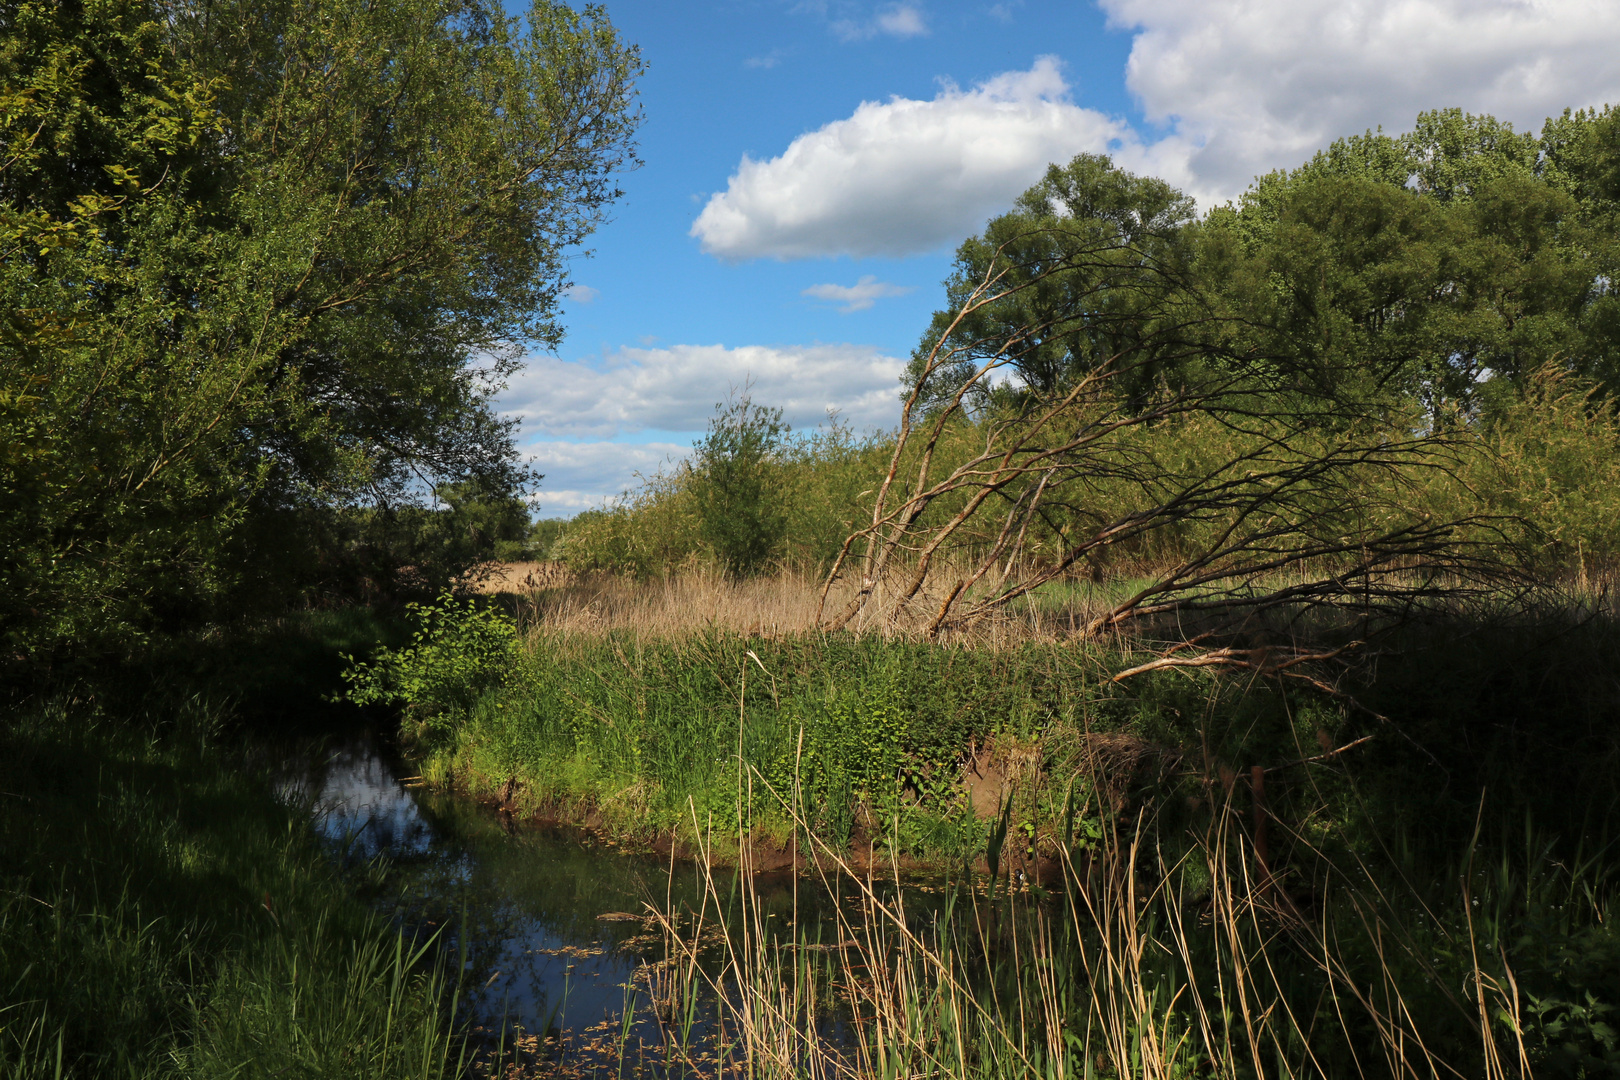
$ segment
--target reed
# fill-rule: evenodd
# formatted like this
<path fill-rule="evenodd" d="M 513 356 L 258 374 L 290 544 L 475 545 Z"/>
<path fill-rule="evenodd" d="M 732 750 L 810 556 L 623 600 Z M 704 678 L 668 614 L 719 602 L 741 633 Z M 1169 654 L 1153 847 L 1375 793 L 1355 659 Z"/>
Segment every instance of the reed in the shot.
<path fill-rule="evenodd" d="M 850 890 L 857 903 L 840 911 L 830 941 L 806 935 L 795 915 L 786 928 L 768 921 L 745 856 L 738 876 L 713 873 L 719 838 L 704 828 L 699 865 L 705 892 L 690 911 L 648 904 L 648 919 L 662 933 L 664 956 L 644 966 L 662 1045 L 631 1045 L 627 1034 L 592 1062 L 571 1061 L 567 1075 L 604 1075 L 653 1064 L 658 1075 L 705 1077 L 1131 1077 L 1135 1078 L 1600 1076 L 1618 1061 L 1600 1006 L 1560 998 L 1540 947 L 1524 935 L 1551 924 L 1566 938 L 1614 951 L 1613 882 L 1595 858 L 1564 865 L 1531 830 L 1525 850 L 1485 852 L 1480 836 L 1451 863 L 1423 868 L 1356 856 L 1341 858 L 1262 812 L 1264 791 L 1252 778 L 1221 791 L 1189 844 L 1172 852 L 1151 807 L 1114 817 L 1095 840 L 1076 845 L 1073 815 L 1043 833 L 1058 871 L 1042 886 L 1008 872 L 959 876 L 928 919 L 909 907 L 906 881 L 880 892 L 870 866 L 858 868 L 824 846 L 820 888 Z M 746 792 L 791 810 L 795 800 L 756 773 Z M 510 1066 L 504 1076 L 561 1074 L 544 1055 Z M 1302 845 L 1288 867 L 1268 856 L 1267 825 L 1272 846 L 1286 839 Z"/>
<path fill-rule="evenodd" d="M 504 565 L 475 587 L 482 593 L 506 596 L 522 624 L 554 633 L 598 636 L 620 632 L 649 638 L 681 637 L 710 632 L 774 636 L 817 632 L 823 617 L 853 596 L 855 584 L 845 579 L 828 588 L 821 577 L 792 567 L 761 577 L 737 578 L 712 565 L 695 562 L 671 575 L 642 579 L 607 573 L 576 573 L 557 563 L 521 563 Z M 1027 600 L 963 633 L 946 634 L 944 640 L 1000 648 L 1031 641 L 1053 641 L 1065 638 L 1127 593 L 1137 579 L 1117 578 L 1103 583 L 1079 579 L 1052 583 Z M 913 606 L 911 617 L 881 629 L 887 635 L 922 639 L 942 596 L 924 590 Z"/>

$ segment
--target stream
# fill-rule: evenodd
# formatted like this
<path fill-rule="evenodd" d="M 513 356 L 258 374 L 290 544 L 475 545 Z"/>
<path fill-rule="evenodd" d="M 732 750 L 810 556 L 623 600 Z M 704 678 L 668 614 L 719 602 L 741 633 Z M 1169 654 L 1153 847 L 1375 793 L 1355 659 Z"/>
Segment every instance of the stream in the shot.
<path fill-rule="evenodd" d="M 706 924 L 737 923 L 739 876 L 716 871 L 713 890 L 705 889 L 703 869 L 694 863 L 620 852 L 614 845 L 581 831 L 523 824 L 470 797 L 425 787 L 376 735 L 362 731 L 290 761 L 282 782 L 285 795 L 312 805 L 317 829 L 339 861 L 362 875 L 382 912 L 410 932 L 443 930 L 445 943 L 463 958 L 462 1008 L 481 1038 L 531 1051 L 531 1061 L 580 1053 L 614 1039 L 647 1047 L 669 1037 L 653 1013 L 648 972 L 668 955 L 666 939 L 652 912 L 704 913 Z M 767 935 L 819 947 L 862 923 L 858 889 L 848 880 L 827 883 L 786 872 L 754 875 L 752 886 Z M 697 1009 L 691 1036 L 702 1043 L 713 1019 L 713 1007 Z M 845 1020 L 834 1012 L 817 1022 L 824 1035 L 839 1035 Z M 939 890 L 921 885 L 922 910 L 938 910 Z M 876 883 L 880 895 L 892 897 L 896 883 Z"/>

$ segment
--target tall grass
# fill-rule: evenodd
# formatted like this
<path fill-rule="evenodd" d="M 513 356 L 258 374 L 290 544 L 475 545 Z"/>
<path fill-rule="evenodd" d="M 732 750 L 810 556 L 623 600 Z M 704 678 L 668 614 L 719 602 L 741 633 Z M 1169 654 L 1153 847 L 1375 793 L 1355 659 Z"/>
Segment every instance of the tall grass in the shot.
<path fill-rule="evenodd" d="M 949 916 L 938 920 L 873 887 L 833 940 L 805 940 L 769 921 L 742 873 L 745 923 L 717 946 L 692 933 L 693 912 L 661 912 L 670 951 L 654 980 L 662 1016 L 712 1014 L 708 1028 L 671 1024 L 659 1061 L 686 1060 L 699 1075 L 1394 1077 L 1620 1076 L 1620 939 L 1614 928 L 1616 812 L 1620 802 L 1620 624 L 1601 593 L 1534 610 L 1480 608 L 1391 630 L 1333 688 L 1284 679 L 1159 670 L 1118 683 L 1110 675 L 1132 661 L 1122 640 L 1078 647 L 1057 637 L 1001 645 L 937 644 L 901 636 L 649 631 L 628 599 L 616 622 L 564 625 L 542 611 L 502 690 L 420 726 L 425 776 L 497 796 L 512 810 L 569 816 L 630 838 L 675 835 L 702 866 L 733 861 L 745 870 L 788 863 L 850 883 L 896 873 L 918 856 L 955 880 Z M 707 904 L 719 909 L 732 887 L 716 878 Z"/>
<path fill-rule="evenodd" d="M 679 637 L 707 631 L 773 636 L 814 632 L 823 613 L 835 611 L 855 592 L 853 582 L 839 581 L 824 592 L 824 582 L 810 573 L 789 568 L 772 575 L 738 579 L 711 565 L 696 563 L 668 576 L 642 579 L 597 572 L 576 573 L 557 563 L 511 565 L 478 586 L 478 592 L 506 595 L 521 622 L 557 634 L 596 636 L 618 632 L 646 638 Z M 1103 581 L 1074 580 L 1054 582 L 967 633 L 947 634 L 945 639 L 995 647 L 1062 639 L 1124 597 L 1139 583 L 1126 577 Z M 915 605 L 914 619 L 895 628 L 899 636 L 922 637 L 942 597 L 924 589 Z"/>
<path fill-rule="evenodd" d="M 1251 778 L 1223 791 L 1190 831 L 1157 818 L 1150 807 L 1111 817 L 1101 833 L 1076 845 L 1075 817 L 1098 809 L 1077 804 L 1040 834 L 1056 858 L 1044 887 L 1008 872 L 960 877 L 922 918 L 901 879 L 882 892 L 873 877 L 824 847 L 822 888 L 856 893 L 854 909 L 839 908 L 831 935 L 797 919 L 772 923 L 744 855 L 741 875 L 720 877 L 709 868 L 722 843 L 705 829 L 698 862 L 706 890 L 693 910 L 648 906 L 665 952 L 645 966 L 642 980 L 662 1045 L 630 1047 L 636 1000 L 617 1024 L 618 1044 L 568 1064 L 573 1076 L 655 1064 L 664 1075 L 778 1077 L 1598 1077 L 1620 1070 L 1620 1051 L 1610 1024 L 1620 935 L 1613 926 L 1615 880 L 1599 859 L 1560 860 L 1532 828 L 1521 847 L 1485 844 L 1483 832 L 1445 864 L 1339 854 L 1263 813 L 1264 789 Z M 749 795 L 794 802 L 756 775 Z M 1274 854 L 1285 836 L 1297 846 L 1287 865 Z"/>
<path fill-rule="evenodd" d="M 459 1056 L 448 974 L 427 941 L 413 943 L 372 916 L 316 845 L 301 809 L 278 802 L 266 778 L 219 748 L 216 709 L 200 701 L 160 708 L 143 717 L 107 716 L 90 702 L 59 699 L 13 709 L 0 729 L 0 1073 L 7 1077 L 440 1077 L 457 1071 Z"/>

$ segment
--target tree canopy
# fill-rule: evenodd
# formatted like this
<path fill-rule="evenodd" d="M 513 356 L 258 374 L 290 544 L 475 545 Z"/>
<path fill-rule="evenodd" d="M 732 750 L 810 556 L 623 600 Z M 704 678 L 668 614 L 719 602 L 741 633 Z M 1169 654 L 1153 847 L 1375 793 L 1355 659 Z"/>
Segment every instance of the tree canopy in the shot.
<path fill-rule="evenodd" d="M 601 10 L 538 0 L 522 20 L 508 17 L 497 0 L 42 0 L 8 5 L 0 15 L 0 248 L 0 351 L 0 631 L 13 657 L 68 641 L 121 640 L 209 614 L 222 599 L 270 587 L 255 569 L 308 541 L 302 520 L 341 507 L 419 499 L 446 482 L 508 493 L 530 482 L 491 401 L 524 348 L 558 342 L 557 299 L 568 284 L 567 259 L 605 216 L 619 171 L 634 164 L 636 50 L 621 40 Z"/>
<path fill-rule="evenodd" d="M 1060 576 L 1132 550 L 1152 569 L 1143 587 L 1102 609 L 1084 631 L 1098 634 L 1129 618 L 1205 612 L 1244 621 L 1257 612 L 1352 606 L 1364 617 L 1525 579 L 1527 522 L 1511 521 L 1477 497 L 1433 501 L 1484 448 L 1479 436 L 1527 401 L 1570 401 L 1542 391 L 1548 380 L 1572 380 L 1597 402 L 1620 391 L 1615 175 L 1620 156 L 1620 115 L 1610 109 L 1550 119 L 1540 138 L 1455 110 L 1422 114 L 1410 135 L 1342 139 L 1298 169 L 1260 177 L 1242 199 L 1200 217 L 1182 192 L 1090 154 L 1050 168 L 1042 181 L 960 247 L 945 299 L 910 361 L 898 439 L 866 525 L 851 536 L 828 582 L 858 565 L 858 590 L 829 620 L 832 627 L 930 617 L 929 632 L 972 621 Z M 942 563 L 951 563 L 955 587 L 925 588 Z"/>
<path fill-rule="evenodd" d="M 974 401 L 1053 389 L 1094 369 L 1105 358 L 1132 357 L 1130 377 L 1144 384 L 1216 364 L 1252 364 L 1262 357 L 1322 382 L 1364 378 L 1424 407 L 1434 419 L 1479 413 L 1494 393 L 1522 393 L 1531 375 L 1550 363 L 1620 391 L 1620 300 L 1612 284 L 1620 270 L 1620 112 L 1610 109 L 1567 113 L 1547 122 L 1539 139 L 1488 117 L 1447 110 L 1423 113 L 1407 135 L 1366 134 L 1337 141 L 1300 168 L 1261 176 L 1241 199 L 1198 218 L 1190 199 L 1162 180 L 1132 175 L 1096 154 L 1059 166 L 960 248 L 942 307 L 918 347 L 903 383 L 909 388 L 943 338 L 952 337 L 951 364 L 933 373 L 922 401 L 937 408 L 944 388 L 992 355 L 1004 376 L 974 389 Z M 998 276 L 995 301 L 963 307 L 993 273 Z"/>

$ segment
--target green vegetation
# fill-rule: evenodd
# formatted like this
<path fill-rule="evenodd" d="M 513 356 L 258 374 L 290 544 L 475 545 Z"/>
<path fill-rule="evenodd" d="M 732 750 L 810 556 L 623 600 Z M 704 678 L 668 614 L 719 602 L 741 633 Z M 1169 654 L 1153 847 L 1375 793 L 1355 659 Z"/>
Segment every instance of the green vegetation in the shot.
<path fill-rule="evenodd" d="M 712 487 L 707 459 L 684 461 L 654 474 L 610 508 L 583 512 L 560 527 L 548 554 L 577 572 L 606 571 L 646 578 L 665 575 L 696 562 L 728 567 L 728 534 L 715 524 L 709 508 L 757 498 L 764 504 L 748 508 L 750 547 L 755 551 L 747 565 L 757 572 L 766 563 L 813 570 L 831 564 L 851 530 L 860 524 L 861 496 L 885 465 L 893 443 L 885 434 L 860 435 L 835 419 L 815 430 L 791 432 L 784 426 L 752 451 L 747 470 L 756 475 L 722 496 Z M 744 431 L 727 432 L 730 420 L 758 421 L 761 408 L 750 401 L 740 417 L 721 407 L 709 425 L 717 460 L 733 452 L 726 443 L 745 441 Z"/>
<path fill-rule="evenodd" d="M 598 9 L 539 0 L 518 20 L 495 0 L 23 0 L 0 15 L 0 679 L 0 1071 L 9 1076 L 445 1076 L 469 1069 L 439 943 L 405 937 L 366 906 L 381 872 L 342 877 L 246 748 L 245 725 L 335 709 L 342 654 L 350 703 L 402 707 L 401 732 L 427 780 L 703 857 L 867 871 L 913 860 L 948 875 L 946 912 L 928 926 L 876 901 L 831 944 L 750 930 L 703 964 L 670 912 L 656 984 L 661 1023 L 706 990 L 730 1060 L 760 1074 L 801 1075 L 838 1063 L 862 1075 L 1592 1077 L 1620 1075 L 1615 815 L 1620 806 L 1620 632 L 1606 590 L 1620 553 L 1620 111 L 1565 113 L 1533 136 L 1455 110 L 1423 114 L 1409 135 L 1351 137 L 1201 217 L 1174 187 L 1089 155 L 1058 166 L 961 248 L 941 305 L 911 359 L 895 429 L 863 437 L 836 421 L 801 433 L 745 393 L 720 406 L 694 457 L 575 522 L 529 522 L 532 482 L 492 401 L 523 347 L 556 343 L 568 255 L 601 220 L 633 151 L 639 59 Z M 560 559 L 599 593 L 472 601 L 441 590 L 491 558 Z M 670 585 L 683 573 L 712 590 L 686 622 L 613 623 L 602 600 L 617 575 Z M 854 1042 L 821 1043 L 831 1001 Z"/>
<path fill-rule="evenodd" d="M 308 807 L 283 805 L 251 752 L 247 723 L 278 732 L 331 721 L 340 656 L 391 638 L 386 611 L 411 594 L 429 594 L 526 536 L 529 476 L 492 401 L 525 346 L 559 341 L 558 305 L 571 256 L 618 195 L 613 176 L 632 163 L 639 58 L 598 10 L 539 0 L 516 19 L 496 0 L 229 0 L 201 5 L 170 0 L 23 1 L 0 10 L 0 622 L 0 1076 L 437 1077 L 461 1071 L 461 1036 L 436 944 L 408 939 L 370 913 L 362 896 L 375 882 L 339 877 L 310 833 Z"/>
<path fill-rule="evenodd" d="M 887 583 L 889 608 L 866 596 L 840 618 L 890 621 L 924 595 L 940 627 L 967 626 L 1032 589 L 1067 575 L 1148 576 L 1140 606 L 1224 604 L 1271 573 L 1333 605 L 1389 595 L 1408 605 L 1416 576 L 1497 587 L 1613 564 L 1620 507 L 1610 475 L 1620 440 L 1613 385 L 1620 351 L 1614 175 L 1620 113 L 1571 113 L 1548 122 L 1539 139 L 1455 110 L 1422 114 L 1411 134 L 1343 139 L 1299 169 L 1262 176 L 1242 199 L 1200 218 L 1176 189 L 1089 155 L 1057 167 L 962 248 L 942 305 L 913 355 L 899 427 L 858 445 L 846 436 L 788 441 L 772 455 L 780 479 L 772 505 L 789 523 L 769 554 L 779 565 Z M 659 576 L 696 560 L 729 563 L 703 522 L 705 467 L 699 463 L 662 472 L 612 508 L 579 521 L 555 550 L 572 567 Z"/>
<path fill-rule="evenodd" d="M 784 1000 L 849 999 L 873 1021 L 857 1051 L 955 1075 L 1009 1075 L 1092 1062 L 1099 1075 L 1466 1075 L 1607 1076 L 1620 1062 L 1611 1016 L 1620 1003 L 1620 939 L 1615 938 L 1612 839 L 1620 803 L 1620 725 L 1614 698 L 1620 631 L 1608 609 L 1543 610 L 1527 621 L 1506 608 L 1403 629 L 1382 641 L 1379 663 L 1339 682 L 1356 706 L 1306 680 L 1167 670 L 1112 682 L 1136 657 L 1093 646 L 1034 641 L 991 649 L 849 634 L 752 637 L 718 631 L 668 638 L 621 630 L 565 634 L 534 628 L 500 684 L 471 699 L 433 681 L 458 641 L 482 642 L 492 609 L 438 609 L 423 639 L 379 662 L 421 722 L 411 724 L 424 777 L 498 799 L 511 810 L 580 821 L 628 842 L 674 837 L 692 853 L 769 865 L 794 853 L 827 866 L 919 859 L 960 882 L 959 913 L 911 939 L 879 908 L 843 935 L 860 946 L 852 969 L 805 964 L 788 938 L 754 937 L 729 954 L 727 975 L 777 1005 L 730 1018 L 758 1055 L 809 1058 Z M 882 969 L 897 981 L 879 995 L 860 972 Z"/>
<path fill-rule="evenodd" d="M 9 709 L 0 742 L 0 1062 L 6 1077 L 437 1077 L 453 1072 L 463 1051 L 453 1029 L 445 974 L 426 940 L 412 942 L 371 914 L 310 835 L 306 808 L 278 800 L 268 778 L 221 747 L 219 710 L 199 698 L 160 705 L 150 698 L 143 716 L 111 712 L 93 700 L 68 696 Z"/>
<path fill-rule="evenodd" d="M 524 343 L 557 341 L 557 296 L 567 285 L 567 257 L 617 195 L 612 176 L 631 159 L 637 56 L 599 12 L 540 0 L 518 21 L 494 0 L 236 0 L 199 6 L 162 0 L 13 3 L 0 18 L 0 122 L 7 151 L 0 173 L 0 301 L 6 313 L 0 381 L 0 636 L 7 663 L 42 662 L 59 652 L 118 651 L 147 637 L 285 605 L 344 584 L 345 530 L 358 510 L 396 508 L 440 484 L 475 484 L 486 497 L 517 493 L 530 483 L 491 401 Z"/>

